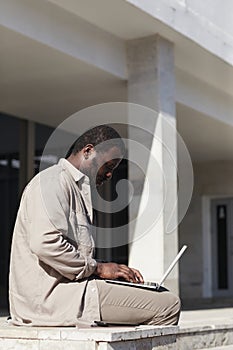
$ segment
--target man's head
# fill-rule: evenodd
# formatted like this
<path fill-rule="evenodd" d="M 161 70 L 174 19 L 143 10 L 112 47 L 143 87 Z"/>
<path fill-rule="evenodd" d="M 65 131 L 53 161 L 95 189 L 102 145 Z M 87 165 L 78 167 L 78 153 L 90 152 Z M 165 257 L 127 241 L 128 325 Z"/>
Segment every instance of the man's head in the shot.
<path fill-rule="evenodd" d="M 67 159 L 77 168 L 89 177 L 92 184 L 99 186 L 104 182 L 110 179 L 114 170 L 119 164 L 125 152 L 125 146 L 123 141 L 117 131 L 112 127 L 105 125 L 101 125 L 88 130 L 77 139 L 71 147 L 66 156 Z"/>

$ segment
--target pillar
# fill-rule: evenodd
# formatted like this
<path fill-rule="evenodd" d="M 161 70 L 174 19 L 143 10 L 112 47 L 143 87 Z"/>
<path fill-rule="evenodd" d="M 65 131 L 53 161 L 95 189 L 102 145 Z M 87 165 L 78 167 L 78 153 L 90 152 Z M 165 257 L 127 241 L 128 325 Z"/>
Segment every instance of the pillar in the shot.
<path fill-rule="evenodd" d="M 145 176 L 131 164 L 129 164 L 129 178 L 135 189 L 139 189 L 135 194 L 134 203 L 129 206 L 129 222 L 138 217 L 135 225 L 131 225 L 129 235 L 134 238 L 129 247 L 129 266 L 138 268 L 143 274 L 145 279 L 158 281 L 161 277 L 177 253 L 178 249 L 177 209 L 174 205 L 177 198 L 177 174 L 175 165 L 177 161 L 176 142 L 176 118 L 175 95 L 174 52 L 173 43 L 157 35 L 128 41 L 127 46 L 128 72 L 128 102 L 142 105 L 156 111 L 158 118 L 144 119 L 143 115 L 139 116 L 129 111 L 129 125 L 141 125 L 142 130 L 129 127 L 129 139 L 137 140 L 150 148 L 150 156 L 148 156 Z M 153 196 L 154 208 L 150 208 L 148 216 L 161 209 L 161 214 L 159 219 L 147 233 L 141 236 L 142 229 L 146 222 L 139 224 L 139 215 L 144 198 L 148 193 L 148 187 L 146 193 L 145 178 L 153 176 L 154 168 L 151 155 L 155 157 L 163 172 L 157 172 L 154 181 L 150 184 L 149 195 Z M 178 265 L 167 279 L 165 285 L 174 292 L 178 294 Z M 171 159 L 165 147 L 157 142 L 151 135 L 156 133 L 167 146 L 173 155 L 174 164 L 171 164 Z M 167 227 L 173 210 L 173 231 L 168 234 Z M 130 160 L 133 151 L 129 144 L 128 155 Z M 167 120 L 172 127 L 166 127 Z"/>

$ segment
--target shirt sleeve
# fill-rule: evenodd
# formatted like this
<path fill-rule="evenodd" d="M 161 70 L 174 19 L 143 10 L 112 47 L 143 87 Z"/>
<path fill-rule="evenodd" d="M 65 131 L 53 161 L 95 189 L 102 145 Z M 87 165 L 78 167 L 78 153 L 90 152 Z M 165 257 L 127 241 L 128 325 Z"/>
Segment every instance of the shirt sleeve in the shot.
<path fill-rule="evenodd" d="M 30 188 L 27 198 L 28 216 L 28 221 L 30 226 L 29 235 L 29 245 L 32 252 L 42 261 L 70 280 L 76 280 L 88 277 L 95 271 L 97 263 L 92 257 L 82 255 L 74 244 L 70 242 L 67 235 L 69 224 L 69 197 L 68 193 L 63 186 L 59 177 L 41 177 L 39 182 Z"/>

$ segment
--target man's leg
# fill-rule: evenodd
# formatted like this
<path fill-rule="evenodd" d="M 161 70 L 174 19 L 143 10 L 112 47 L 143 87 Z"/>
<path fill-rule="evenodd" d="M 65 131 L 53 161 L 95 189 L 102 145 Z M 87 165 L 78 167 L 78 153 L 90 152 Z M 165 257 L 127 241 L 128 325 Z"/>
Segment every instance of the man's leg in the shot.
<path fill-rule="evenodd" d="M 124 324 L 132 324 L 169 325 L 175 325 L 178 323 L 180 310 L 180 299 L 169 291 L 159 292 L 143 289 L 120 285 L 116 285 L 105 282 L 106 281 L 96 280 L 99 292 L 100 307 L 101 317 L 102 321 L 109 323 Z"/>

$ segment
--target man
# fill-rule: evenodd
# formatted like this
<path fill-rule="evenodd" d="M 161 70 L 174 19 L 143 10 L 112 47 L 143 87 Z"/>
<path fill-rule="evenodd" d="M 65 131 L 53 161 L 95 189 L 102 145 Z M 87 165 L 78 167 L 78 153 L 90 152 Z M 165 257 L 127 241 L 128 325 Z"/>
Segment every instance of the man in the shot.
<path fill-rule="evenodd" d="M 104 181 L 110 179 L 115 168 L 119 165 L 124 153 L 124 144 L 118 133 L 111 127 L 103 125 L 89 130 L 79 137 L 68 152 L 67 159 L 61 159 L 58 164 L 51 167 L 36 175 L 26 187 L 22 196 L 13 234 L 10 269 L 10 285 L 9 289 L 10 309 L 13 324 L 19 325 L 42 326 L 69 326 L 85 324 L 90 325 L 95 321 L 99 321 L 121 324 L 177 324 L 179 315 L 180 305 L 179 299 L 167 291 L 161 293 L 124 286 L 108 284 L 104 279 L 113 279 L 122 278 L 128 281 L 144 282 L 139 271 L 122 264 L 97 262 L 93 257 L 94 243 L 92 236 L 92 210 L 90 186 L 101 186 Z"/>

